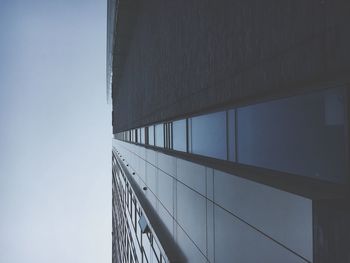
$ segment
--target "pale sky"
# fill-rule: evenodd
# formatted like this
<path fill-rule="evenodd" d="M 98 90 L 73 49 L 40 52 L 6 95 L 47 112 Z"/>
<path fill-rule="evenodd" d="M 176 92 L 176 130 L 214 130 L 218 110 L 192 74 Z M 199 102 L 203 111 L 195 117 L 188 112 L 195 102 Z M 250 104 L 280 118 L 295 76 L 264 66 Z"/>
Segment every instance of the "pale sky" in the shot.
<path fill-rule="evenodd" d="M 106 103 L 105 90 L 106 0 L 0 0 L 0 263 L 68 263 L 111 262 L 111 108 Z"/>

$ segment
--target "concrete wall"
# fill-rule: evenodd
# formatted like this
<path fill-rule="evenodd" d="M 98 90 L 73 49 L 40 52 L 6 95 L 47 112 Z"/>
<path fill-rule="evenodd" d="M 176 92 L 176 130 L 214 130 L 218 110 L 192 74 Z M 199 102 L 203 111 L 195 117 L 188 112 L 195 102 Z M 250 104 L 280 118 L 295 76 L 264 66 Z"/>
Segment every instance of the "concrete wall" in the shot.
<path fill-rule="evenodd" d="M 149 187 L 144 194 L 167 228 L 170 234 L 183 252 L 189 262 L 243 262 L 281 263 L 313 262 L 312 201 L 308 199 L 207 167 L 196 164 L 139 146 L 113 139 L 113 144 L 122 156 L 131 174 L 135 172 L 134 179 L 141 189 L 145 186 Z"/>
<path fill-rule="evenodd" d="M 247 102 L 267 96 L 327 85 L 328 82 L 348 82 L 350 74 L 350 53 L 347 49 L 350 45 L 350 2 L 346 0 L 288 0 L 284 1 L 272 0 L 267 1 L 253 0 L 181 0 L 175 1 L 151 0 L 120 1 L 117 31 L 119 33 L 115 53 L 113 83 L 113 99 L 114 111 L 113 115 L 114 133 L 150 123 L 228 104 Z"/>

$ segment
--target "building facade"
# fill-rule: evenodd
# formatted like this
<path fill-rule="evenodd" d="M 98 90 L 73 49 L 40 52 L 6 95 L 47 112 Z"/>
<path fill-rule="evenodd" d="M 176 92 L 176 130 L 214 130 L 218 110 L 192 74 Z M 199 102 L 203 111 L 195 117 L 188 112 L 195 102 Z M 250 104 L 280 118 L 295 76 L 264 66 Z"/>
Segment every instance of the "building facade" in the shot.
<path fill-rule="evenodd" d="M 185 0 L 175 1 L 149 0 L 109 0 L 108 9 L 107 62 L 108 87 L 112 94 L 113 112 L 113 262 L 198 262 L 277 263 L 281 262 L 350 263 L 349 145 L 350 53 L 350 2 L 345 0 L 323 1 L 267 1 Z"/>

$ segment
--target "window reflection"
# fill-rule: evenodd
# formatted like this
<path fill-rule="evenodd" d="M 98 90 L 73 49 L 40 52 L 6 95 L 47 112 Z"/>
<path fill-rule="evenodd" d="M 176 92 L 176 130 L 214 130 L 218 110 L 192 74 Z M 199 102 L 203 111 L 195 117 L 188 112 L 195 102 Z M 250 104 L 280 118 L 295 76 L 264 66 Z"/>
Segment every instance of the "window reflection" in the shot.
<path fill-rule="evenodd" d="M 194 117 L 189 119 L 191 123 L 191 152 L 193 153 L 220 159 L 227 159 L 227 151 L 226 128 L 226 112 L 225 111 Z"/>
<path fill-rule="evenodd" d="M 136 141 L 142 144 L 146 143 L 146 135 L 149 144 L 164 148 L 165 138 L 167 148 L 196 154 L 284 172 L 344 183 L 346 171 L 346 161 L 344 88 L 338 88 L 266 102 L 190 118 L 148 127 L 148 133 L 145 133 L 145 128 L 134 129 L 118 134 L 115 138 L 130 141 Z"/>
<path fill-rule="evenodd" d="M 174 121 L 173 124 L 173 149 L 176 150 L 186 152 L 186 120 L 180 120 L 178 121 Z"/>
<path fill-rule="evenodd" d="M 283 99 L 240 108 L 237 110 L 238 162 L 317 178 L 335 181 L 345 181 L 345 170 L 346 163 L 345 159 L 344 118 L 344 99 L 340 88 L 327 91 Z"/>
<path fill-rule="evenodd" d="M 148 144 L 150 145 L 154 145 L 154 126 L 149 126 L 148 129 Z"/>
<path fill-rule="evenodd" d="M 228 160 L 231 161 L 236 161 L 236 118 L 235 114 L 236 110 L 234 109 L 230 110 L 229 110 L 227 114 L 228 121 L 227 122 L 228 127 L 227 132 L 228 130 L 228 137 L 227 135 L 228 141 Z"/>
<path fill-rule="evenodd" d="M 164 125 L 162 124 L 157 124 L 159 125 L 155 125 L 155 146 L 162 147 L 164 147 Z"/>
<path fill-rule="evenodd" d="M 142 144 L 145 144 L 145 128 L 140 128 L 140 141 L 138 141 Z"/>

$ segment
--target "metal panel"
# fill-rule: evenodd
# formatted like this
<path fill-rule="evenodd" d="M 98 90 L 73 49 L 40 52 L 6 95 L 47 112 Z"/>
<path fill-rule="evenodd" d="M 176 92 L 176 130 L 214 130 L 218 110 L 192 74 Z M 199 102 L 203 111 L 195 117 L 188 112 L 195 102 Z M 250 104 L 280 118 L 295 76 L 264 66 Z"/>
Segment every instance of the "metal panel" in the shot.
<path fill-rule="evenodd" d="M 312 211 L 312 201 L 308 199 L 282 191 L 260 184 L 235 176 L 215 170 L 214 173 L 214 201 L 241 219 L 267 235 L 311 261 L 313 252 Z"/>
<path fill-rule="evenodd" d="M 255 262 L 282 263 L 306 263 L 307 261 L 283 247 L 277 244 L 277 243 L 263 235 L 246 224 L 238 220 L 230 214 L 217 206 L 214 207 L 215 219 L 215 262 L 229 262 L 250 263 Z"/>

